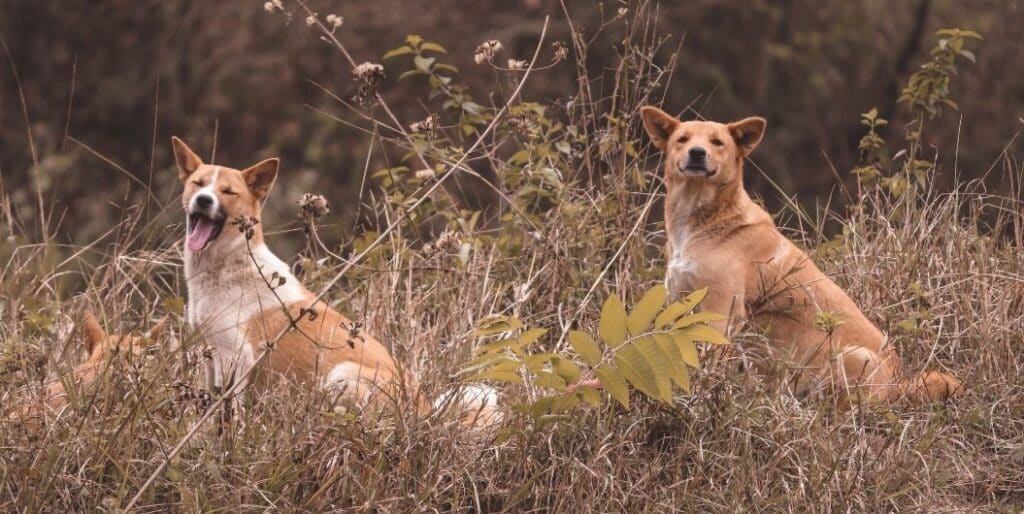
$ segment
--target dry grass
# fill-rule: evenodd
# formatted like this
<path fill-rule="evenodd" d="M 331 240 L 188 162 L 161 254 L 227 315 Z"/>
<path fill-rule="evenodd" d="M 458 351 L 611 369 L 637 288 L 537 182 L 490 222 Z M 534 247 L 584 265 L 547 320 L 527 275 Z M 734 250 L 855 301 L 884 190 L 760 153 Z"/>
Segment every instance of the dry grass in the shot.
<path fill-rule="evenodd" d="M 784 388 L 788 370 L 767 368 L 745 375 L 709 369 L 697 375 L 694 391 L 669 408 L 638 400 L 629 412 L 612 405 L 574 411 L 571 419 L 537 430 L 525 416 L 511 415 L 504 425 L 521 429 L 526 437 L 496 444 L 491 436 L 467 433 L 443 413 L 420 419 L 406 397 L 380 412 L 339 410 L 321 391 L 279 391 L 248 399 L 237 417 L 204 426 L 143 495 L 139 511 L 554 511 L 558 512 L 717 511 L 1020 511 L 1024 506 L 1024 200 L 1019 189 L 1006 196 L 987 195 L 980 184 L 959 184 L 951 193 L 920 187 L 897 199 L 868 187 L 846 212 L 811 217 L 792 208 L 780 214 L 794 239 L 815 250 L 815 258 L 893 338 L 909 369 L 945 368 L 964 380 L 968 390 L 957 401 L 920 407 L 867 405 L 837 413 L 826 399 L 795 400 Z M 67 371 L 78 360 L 77 339 L 66 329 L 88 305 L 111 331 L 139 330 L 169 312 L 173 328 L 141 358 L 115 357 L 100 382 L 71 389 L 69 405 L 40 423 L 0 420 L 0 510 L 31 512 L 114 510 L 126 504 L 217 395 L 206 389 L 202 338 L 188 329 L 181 317 L 180 224 L 165 225 L 178 209 L 174 200 L 160 214 L 131 208 L 107 238 L 84 246 L 33 245 L 23 238 L 0 243 L 0 406 L 32 400 L 42 382 Z M 474 344 L 473 323 L 491 313 L 511 314 L 556 333 L 570 326 L 594 327 L 602 298 L 615 292 L 633 301 L 664 273 L 657 216 L 642 221 L 659 191 L 655 159 L 622 151 L 627 142 L 644 149 L 635 120 L 612 125 L 602 113 L 628 120 L 638 105 L 650 101 L 653 88 L 619 80 L 637 74 L 668 80 L 649 58 L 660 43 L 638 23 L 620 69 L 610 71 L 610 93 L 591 93 L 589 81 L 581 81 L 580 102 L 564 118 L 584 135 L 575 180 L 567 179 L 556 206 L 521 214 L 529 219 L 481 233 L 457 230 L 456 241 L 425 250 L 402 223 L 328 292 L 327 298 L 378 335 L 419 379 L 409 394 L 433 397 L 450 388 Z M 317 249 L 283 259 L 297 262 L 301 277 L 313 291 L 331 282 L 348 264 Z M 386 197 L 369 203 L 384 221 L 402 217 Z M 837 223 L 847 228 L 845 240 L 825 240 L 819 227 Z M 752 330 L 735 341 L 756 359 L 759 338 Z M 265 218 L 269 234 L 296 229 L 296 223 Z M 1009 182 L 1019 181 L 1022 169 L 1007 157 L 1003 171 Z M 616 152 L 599 151 L 597 141 L 610 134 L 619 138 Z M 500 142 L 485 155 L 504 166 Z M 506 387 L 505 401 L 512 404 L 525 393 Z M 287 205 L 279 189 L 269 202 Z M 8 216 L 12 234 L 22 226 Z M 543 343 L 558 348 L 557 336 Z M 515 140 L 502 131 L 495 139 Z"/>
<path fill-rule="evenodd" d="M 640 402 L 630 413 L 613 407 L 578 411 L 572 420 L 501 446 L 463 432 L 442 416 L 418 420 L 409 409 L 358 416 L 337 413 L 319 393 L 269 395 L 253 403 L 233 422 L 201 432 L 144 498 L 145 510 L 287 509 L 474 510 L 636 511 L 645 509 L 838 511 L 1016 509 L 1024 500 L 1024 354 L 1022 350 L 1022 220 L 1004 199 L 962 192 L 924 198 L 910 206 L 862 202 L 867 213 L 854 217 L 850 251 L 828 260 L 825 267 L 891 335 L 911 368 L 942 367 L 959 375 L 968 386 L 965 396 L 952 403 L 918 408 L 869 406 L 846 413 L 832 412 L 828 402 L 796 401 L 778 387 L 784 371 L 755 378 L 705 373 L 694 393 L 669 410 Z M 158 341 L 144 359 L 128 362 L 116 358 L 105 381 L 76 391 L 68 408 L 40 426 L 5 422 L 0 478 L 3 508 L 27 511 L 82 510 L 122 504 L 190 426 L 205 395 L 200 345 L 178 319 L 179 350 L 168 351 L 171 340 Z M 539 325 L 558 327 L 560 313 L 572 312 L 583 287 L 565 282 L 567 276 L 592 276 L 599 259 L 572 257 L 566 245 L 590 245 L 569 238 L 585 229 L 554 224 L 548 226 L 565 244 L 532 243 L 514 258 L 480 247 L 464 267 L 451 266 L 458 256 L 442 252 L 425 260 L 413 251 L 384 260 L 386 270 L 369 272 L 332 294 L 392 345 L 403 362 L 419 371 L 421 393 L 431 397 L 446 389 L 473 342 L 472 321 L 494 312 L 512 312 Z M 6 265 L 2 302 L 8 315 L 3 324 L 3 404 L 27 397 L 24 390 L 69 366 L 76 342 L 49 329 L 44 317 L 74 313 L 73 302 L 51 303 L 65 266 L 46 268 L 40 250 L 22 246 Z M 161 299 L 179 294 L 177 249 L 165 238 L 143 238 L 137 250 L 113 248 L 96 270 L 83 269 L 93 285 L 79 300 L 102 311 L 108 326 L 128 330 L 154 320 Z M 652 283 L 633 270 L 654 264 L 639 240 L 621 259 L 601 288 L 636 295 Z M 931 312 L 912 335 L 896 324 L 923 309 Z M 329 263 L 306 278 L 314 285 L 340 264 Z M 513 286 L 529 283 L 532 294 L 517 301 Z M 596 318 L 596 301 L 579 320 L 586 326 Z M 605 218 L 607 231 L 620 234 L 629 229 Z M 910 291 L 913 282 L 924 288 L 920 298 Z M 524 418 L 507 422 L 528 430 Z"/>

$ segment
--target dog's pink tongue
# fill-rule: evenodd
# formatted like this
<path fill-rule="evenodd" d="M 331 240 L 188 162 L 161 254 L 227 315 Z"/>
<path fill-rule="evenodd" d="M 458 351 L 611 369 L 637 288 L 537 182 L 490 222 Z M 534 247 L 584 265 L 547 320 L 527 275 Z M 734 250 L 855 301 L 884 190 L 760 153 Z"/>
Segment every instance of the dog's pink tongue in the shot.
<path fill-rule="evenodd" d="M 196 219 L 195 225 L 187 236 L 187 246 L 190 251 L 196 252 L 202 250 L 212 235 L 214 228 L 214 223 L 202 217 Z"/>

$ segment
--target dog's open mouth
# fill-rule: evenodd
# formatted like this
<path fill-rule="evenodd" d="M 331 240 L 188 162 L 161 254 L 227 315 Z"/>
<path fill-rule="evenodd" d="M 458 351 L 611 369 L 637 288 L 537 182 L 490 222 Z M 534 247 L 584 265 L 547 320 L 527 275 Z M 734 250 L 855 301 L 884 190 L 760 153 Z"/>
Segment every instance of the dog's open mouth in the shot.
<path fill-rule="evenodd" d="M 221 234 L 224 224 L 224 219 L 212 219 L 201 213 L 191 213 L 188 218 L 187 237 L 186 242 L 187 248 L 191 251 L 196 252 L 204 249 Z"/>

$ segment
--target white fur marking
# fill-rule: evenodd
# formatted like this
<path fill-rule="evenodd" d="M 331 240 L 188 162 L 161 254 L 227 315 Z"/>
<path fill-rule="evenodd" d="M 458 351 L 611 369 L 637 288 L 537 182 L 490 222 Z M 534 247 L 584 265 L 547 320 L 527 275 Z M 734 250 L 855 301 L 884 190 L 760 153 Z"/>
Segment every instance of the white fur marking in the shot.
<path fill-rule="evenodd" d="M 453 403 L 460 407 L 466 411 L 477 411 L 487 408 L 495 408 L 498 404 L 499 394 L 497 390 L 492 387 L 482 384 L 470 384 L 446 392 L 434 401 L 434 408 L 440 408 L 449 403 Z"/>
<path fill-rule="evenodd" d="M 220 207 L 220 199 L 217 194 L 216 185 L 221 169 L 219 166 L 215 166 L 213 176 L 210 182 L 206 185 L 202 187 L 193 194 L 189 201 L 189 212 L 195 212 L 201 210 L 196 207 L 196 198 L 201 194 L 206 193 L 214 199 L 213 203 L 210 209 L 213 212 L 217 212 Z"/>
<path fill-rule="evenodd" d="M 188 289 L 188 316 L 190 325 L 216 351 L 217 383 L 223 384 L 248 372 L 255 362 L 254 344 L 260 344 L 263 340 L 253 340 L 245 331 L 245 324 L 267 310 L 274 312 L 286 305 L 309 301 L 312 296 L 291 272 L 288 266 L 262 244 L 253 248 L 250 258 L 243 237 L 230 240 L 218 240 L 205 250 L 196 253 L 185 251 L 186 282 Z M 265 283 L 275 272 L 286 281 L 272 290 Z"/>

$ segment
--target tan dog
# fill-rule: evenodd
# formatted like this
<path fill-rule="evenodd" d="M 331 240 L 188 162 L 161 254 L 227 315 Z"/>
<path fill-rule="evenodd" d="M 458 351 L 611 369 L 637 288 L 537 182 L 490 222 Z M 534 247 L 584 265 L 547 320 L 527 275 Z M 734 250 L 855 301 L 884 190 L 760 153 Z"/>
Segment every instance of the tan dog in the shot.
<path fill-rule="evenodd" d="M 957 378 L 939 371 L 924 372 L 910 380 L 903 380 L 899 360 L 884 334 L 867 318 L 844 291 L 818 269 L 808 256 L 780 233 L 769 214 L 752 201 L 744 189 L 742 180 L 744 159 L 759 144 L 767 124 L 763 118 L 753 117 L 727 124 L 701 121 L 684 122 L 652 106 L 642 108 L 643 123 L 655 146 L 664 152 L 664 180 L 666 185 L 665 220 L 668 239 L 666 285 L 673 294 L 709 287 L 702 309 L 729 315 L 733 324 L 749 319 L 767 332 L 773 350 L 808 372 L 798 384 L 798 391 L 805 390 L 827 374 L 840 392 L 863 392 L 867 397 L 891 402 L 905 395 L 916 401 L 948 397 L 962 388 Z M 841 394 L 840 400 L 844 403 L 849 395 Z M 728 321 L 723 321 L 719 328 L 726 329 Z M 820 322 L 832 318 L 840 323 Z"/>
<path fill-rule="evenodd" d="M 42 406 L 55 411 L 67 404 L 67 393 L 65 387 L 65 379 L 81 387 L 88 387 L 108 365 L 109 359 L 115 354 L 139 356 L 144 349 L 147 342 L 157 339 L 163 331 L 167 321 L 166 316 L 150 329 L 146 336 L 136 335 L 108 335 L 91 312 L 87 312 L 77 331 L 88 354 L 86 361 L 76 366 L 69 377 L 53 380 L 48 383 L 40 403 L 27 405 L 11 414 L 9 419 L 18 419 L 40 413 Z"/>
<path fill-rule="evenodd" d="M 260 222 L 262 204 L 278 175 L 279 159 L 268 159 L 243 170 L 206 164 L 181 140 L 173 137 L 172 142 L 183 192 L 181 201 L 187 217 L 187 234 L 184 247 L 185 278 L 188 290 L 188 319 L 191 327 L 215 349 L 215 384 L 222 385 L 245 378 L 268 341 L 272 341 L 291 324 L 289 318 L 298 321 L 275 345 L 253 375 L 264 388 L 270 378 L 288 377 L 292 383 L 310 381 L 320 386 L 344 392 L 350 398 L 364 400 L 381 392 L 393 396 L 403 375 L 386 347 L 322 300 L 312 303 L 315 297 L 265 245 Z M 496 420 L 496 391 L 480 388 L 463 392 L 459 397 L 467 410 L 480 412 L 480 421 Z"/>

